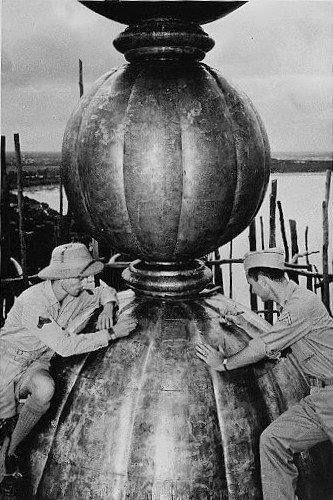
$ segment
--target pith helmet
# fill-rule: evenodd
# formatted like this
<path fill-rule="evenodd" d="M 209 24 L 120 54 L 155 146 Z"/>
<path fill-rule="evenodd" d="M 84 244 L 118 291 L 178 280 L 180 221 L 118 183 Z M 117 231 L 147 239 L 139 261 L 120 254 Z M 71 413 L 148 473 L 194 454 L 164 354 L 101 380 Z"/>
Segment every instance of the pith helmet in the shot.
<path fill-rule="evenodd" d="M 81 243 L 69 243 L 63 245 L 57 246 L 52 253 L 50 264 L 39 272 L 38 276 L 43 279 L 59 279 L 90 276 L 101 272 L 104 266 L 102 262 L 94 260 L 86 246 Z"/>
<path fill-rule="evenodd" d="M 270 248 L 264 250 L 247 252 L 244 257 L 244 268 L 246 273 L 251 269 L 261 267 L 276 269 L 286 271 L 284 251 L 280 248 Z"/>

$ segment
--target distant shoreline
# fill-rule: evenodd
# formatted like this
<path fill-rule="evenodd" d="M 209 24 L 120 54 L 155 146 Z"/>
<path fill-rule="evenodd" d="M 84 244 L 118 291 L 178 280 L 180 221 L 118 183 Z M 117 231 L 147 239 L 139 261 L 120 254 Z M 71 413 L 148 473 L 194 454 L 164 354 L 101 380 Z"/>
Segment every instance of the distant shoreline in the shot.
<path fill-rule="evenodd" d="M 61 153 L 55 153 L 40 152 L 36 153 L 26 153 L 22 154 L 23 171 L 23 186 L 41 186 L 45 185 L 56 184 L 60 182 L 60 173 Z M 332 159 L 329 159 L 329 153 L 323 153 L 319 154 L 304 153 L 303 157 L 300 153 L 299 158 L 271 158 L 271 173 L 318 173 L 333 169 L 332 164 Z M 15 153 L 8 152 L 6 156 L 7 176 L 8 185 L 10 189 L 15 189 L 17 184 Z M 284 153 L 285 157 L 293 153 Z M 278 155 L 283 157 L 282 153 Z"/>
<path fill-rule="evenodd" d="M 327 170 L 332 170 L 333 168 L 332 160 L 278 160 L 271 158 L 271 173 L 291 173 L 314 172 L 324 172 Z"/>

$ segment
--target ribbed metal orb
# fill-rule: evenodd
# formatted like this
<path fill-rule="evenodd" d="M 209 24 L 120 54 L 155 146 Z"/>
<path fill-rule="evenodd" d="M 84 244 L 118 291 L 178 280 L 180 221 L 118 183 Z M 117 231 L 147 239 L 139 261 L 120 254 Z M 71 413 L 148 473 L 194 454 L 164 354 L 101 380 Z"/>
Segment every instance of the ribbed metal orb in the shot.
<path fill-rule="evenodd" d="M 63 168 L 67 196 L 76 213 L 95 237 L 106 240 L 111 247 L 146 261 L 187 261 L 205 254 L 230 240 L 246 228 L 260 207 L 269 177 L 269 149 L 266 134 L 259 118 L 248 98 L 242 96 L 217 72 L 204 64 L 182 61 L 157 61 L 133 63 L 111 71 L 98 80 L 94 87 L 80 102 L 68 123 L 63 144 Z"/>
<path fill-rule="evenodd" d="M 229 356 L 244 347 L 250 338 L 242 328 L 226 328 L 219 324 L 220 313 L 231 301 L 220 294 L 199 297 L 191 301 L 163 301 L 135 296 L 133 292 L 120 292 L 120 315 L 133 315 L 139 321 L 134 334 L 97 353 L 78 357 L 70 364 L 66 361 L 55 366 L 57 377 L 57 391 L 47 421 L 40 425 L 32 439 L 34 448 L 31 454 L 36 498 L 43 500 L 89 499 L 94 500 L 176 500 L 257 500 L 261 498 L 258 444 L 260 432 L 274 419 L 309 390 L 292 355 L 277 362 L 268 362 L 227 373 L 219 373 L 210 369 L 195 356 L 195 343 L 201 336 L 215 346 L 223 344 Z M 322 450 L 302 454 L 299 461 L 301 498 L 305 500 L 324 499 L 325 476 L 328 470 L 327 456 Z M 244 314 L 244 329 L 252 335 L 258 334 L 258 328 L 268 328 L 268 324 L 251 311 Z"/>

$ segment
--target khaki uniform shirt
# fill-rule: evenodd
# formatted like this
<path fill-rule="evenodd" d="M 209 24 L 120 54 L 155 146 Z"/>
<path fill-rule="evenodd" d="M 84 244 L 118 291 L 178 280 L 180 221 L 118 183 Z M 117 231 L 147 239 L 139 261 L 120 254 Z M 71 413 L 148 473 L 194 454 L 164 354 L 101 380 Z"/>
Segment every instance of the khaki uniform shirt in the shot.
<path fill-rule="evenodd" d="M 261 335 L 261 340 L 264 341 L 267 357 L 277 358 L 283 349 L 290 347 L 305 373 L 314 377 L 325 379 L 333 377 L 333 319 L 328 313 L 324 305 L 318 296 L 312 292 L 299 286 L 291 281 L 288 285 L 288 289 L 285 300 L 281 308 L 279 318 L 269 331 Z"/>
<path fill-rule="evenodd" d="M 108 286 L 97 287 L 89 293 L 86 289 L 77 297 L 67 296 L 60 304 L 54 294 L 50 281 L 47 280 L 26 290 L 18 297 L 9 313 L 4 326 L 0 331 L 0 340 L 15 348 L 32 352 L 48 347 L 51 355 L 55 352 L 62 356 L 68 356 L 93 351 L 108 345 L 108 335 L 107 330 L 101 330 L 97 332 L 83 335 L 77 335 L 84 327 L 95 309 L 112 301 L 117 302 L 116 291 Z"/>

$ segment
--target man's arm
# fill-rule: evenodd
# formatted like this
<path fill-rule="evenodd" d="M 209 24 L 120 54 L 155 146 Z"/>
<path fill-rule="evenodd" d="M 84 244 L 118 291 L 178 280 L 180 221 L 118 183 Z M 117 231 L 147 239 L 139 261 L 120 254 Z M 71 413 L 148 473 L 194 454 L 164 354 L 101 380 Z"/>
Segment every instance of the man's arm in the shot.
<path fill-rule="evenodd" d="M 111 329 L 104 329 L 97 332 L 74 336 L 69 333 L 66 329 L 62 329 L 50 316 L 46 310 L 42 308 L 28 306 L 23 310 L 24 325 L 30 333 L 38 337 L 40 341 L 60 355 L 64 357 L 80 354 L 97 350 L 108 345 L 109 341 L 128 335 L 136 327 L 136 321 L 130 317 L 126 317 Z"/>
<path fill-rule="evenodd" d="M 259 338 L 253 338 L 245 348 L 236 354 L 232 356 L 223 364 L 225 356 L 207 344 L 199 345 L 197 349 L 197 355 L 210 366 L 219 371 L 230 370 L 234 369 L 254 363 L 265 357 L 276 359 L 280 357 L 282 351 L 309 333 L 312 324 L 311 319 L 311 303 L 302 303 L 293 308 L 293 312 L 286 311 L 281 315 L 276 323 L 265 331 L 261 331 Z M 231 315 L 226 315 L 227 320 L 237 325 L 241 316 Z M 246 325 L 242 324 L 241 326 L 246 332 Z"/>
<path fill-rule="evenodd" d="M 259 339 L 252 339 L 246 347 L 234 355 L 227 358 L 226 364 L 223 363 L 226 358 L 224 354 L 221 350 L 218 351 L 208 344 L 201 342 L 196 345 L 196 355 L 217 371 L 223 371 L 236 369 L 259 361 L 267 356 L 265 344 Z"/>
<path fill-rule="evenodd" d="M 99 294 L 100 303 L 103 307 L 102 311 L 98 317 L 96 325 L 96 329 L 99 330 L 110 328 L 114 325 L 114 317 L 115 311 L 118 306 L 118 300 L 116 291 L 112 288 L 108 286 L 100 286 L 97 290 Z"/>
<path fill-rule="evenodd" d="M 97 320 L 96 327 L 97 330 L 107 329 L 112 327 L 114 322 L 113 320 L 114 316 L 115 307 L 115 303 L 113 300 L 112 302 L 108 302 L 103 306 L 103 310 L 102 311 L 99 315 Z"/>

